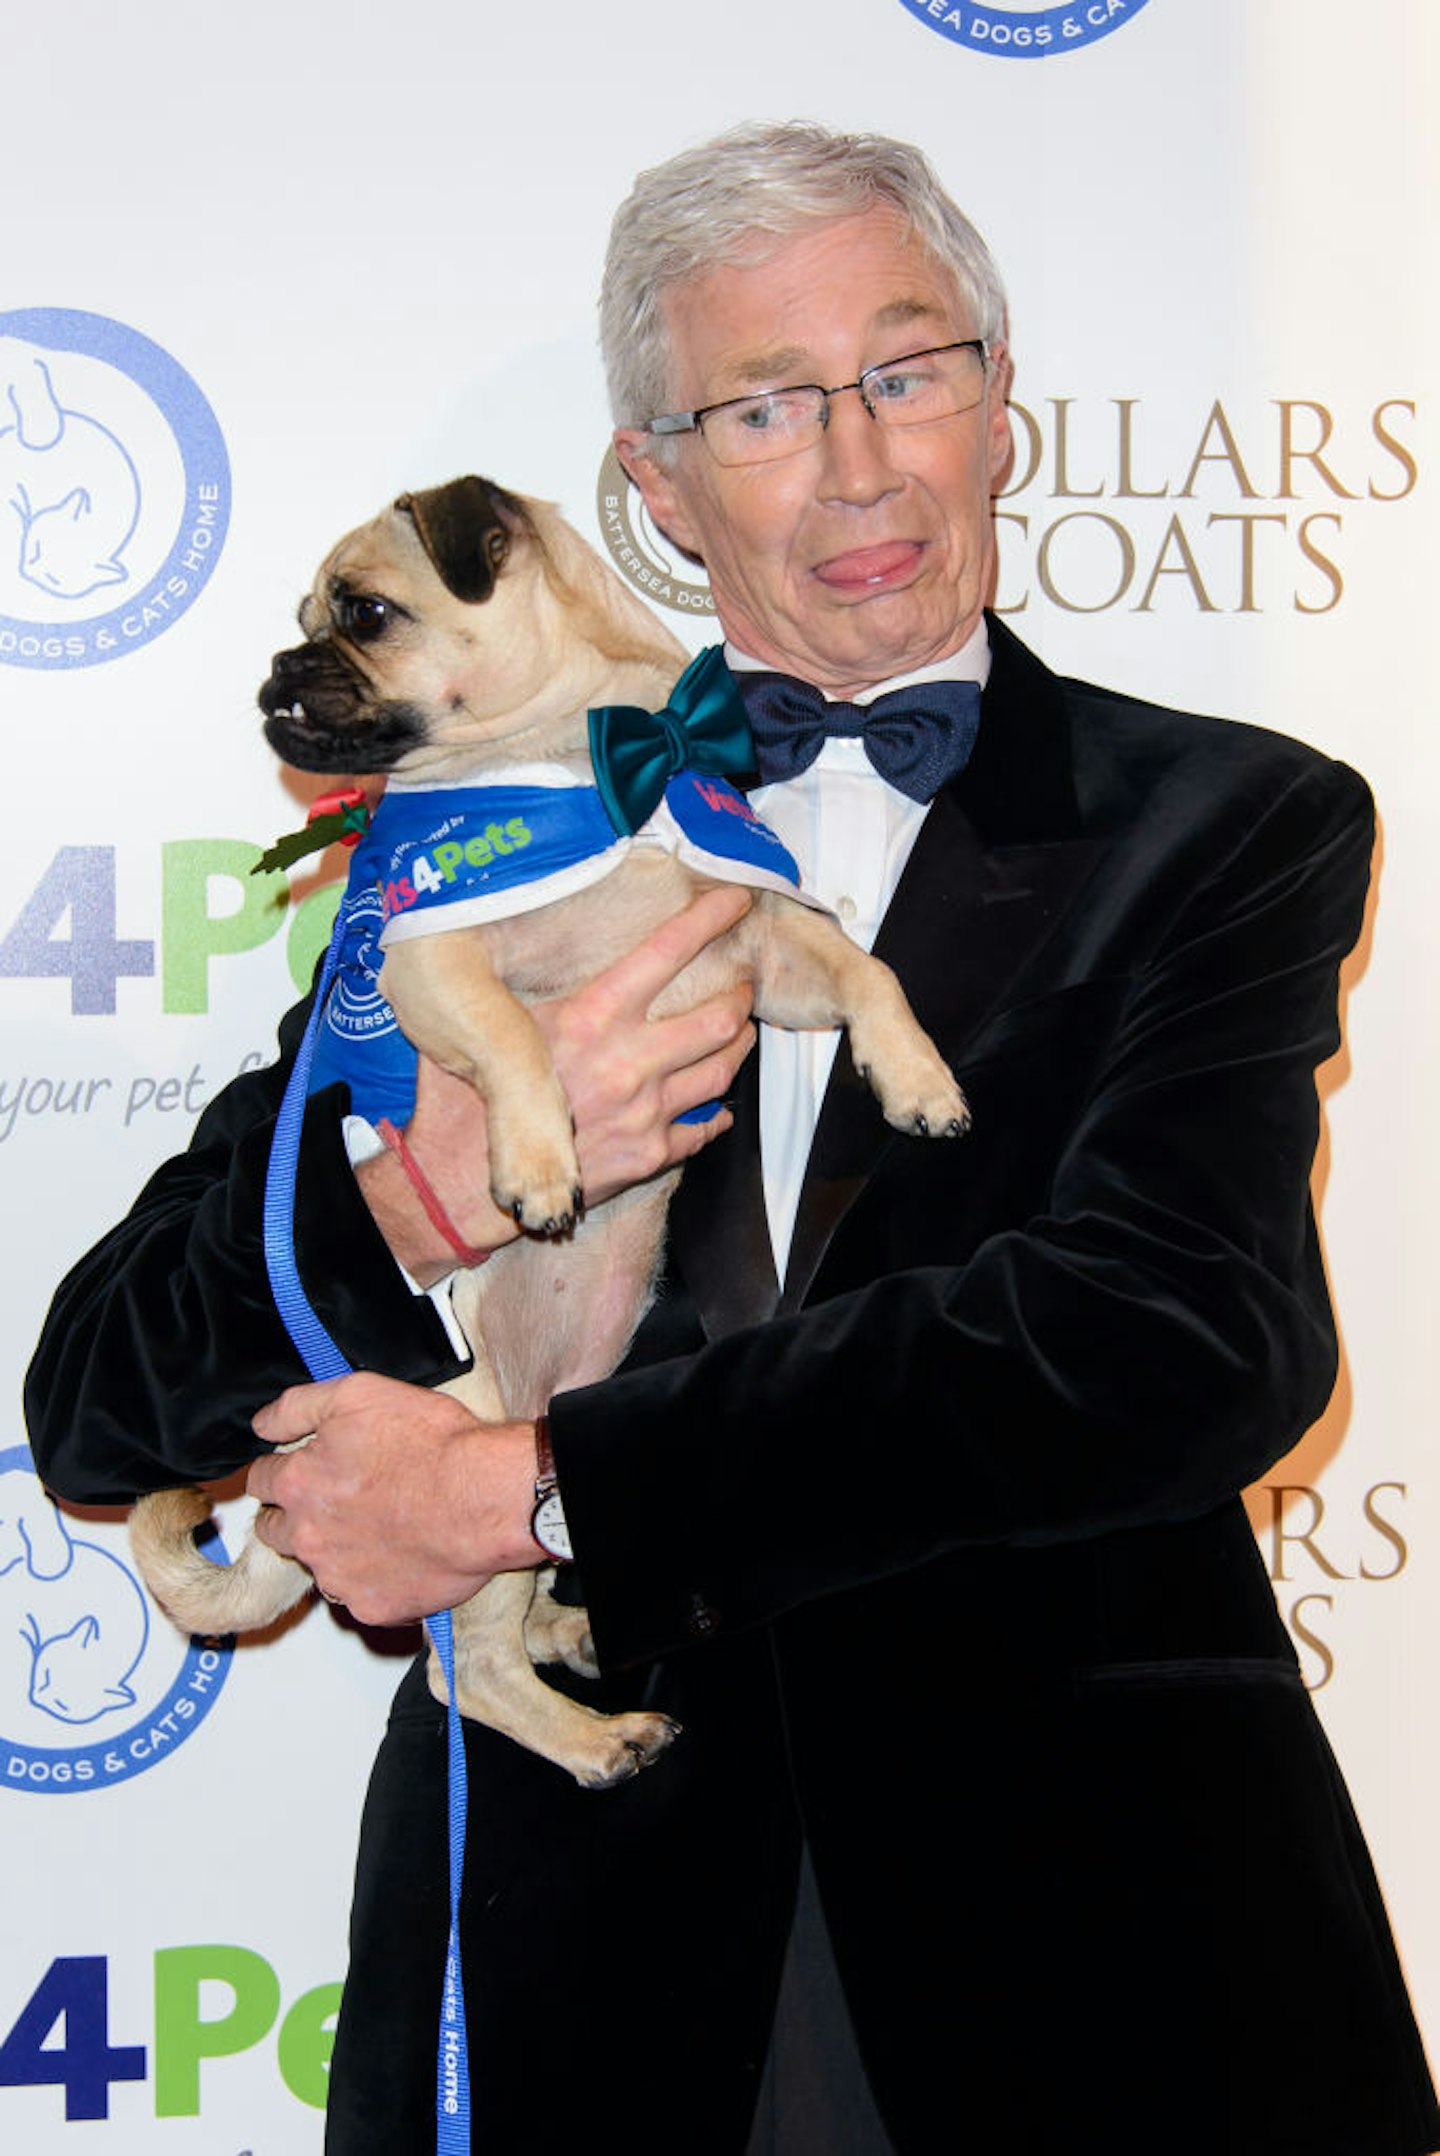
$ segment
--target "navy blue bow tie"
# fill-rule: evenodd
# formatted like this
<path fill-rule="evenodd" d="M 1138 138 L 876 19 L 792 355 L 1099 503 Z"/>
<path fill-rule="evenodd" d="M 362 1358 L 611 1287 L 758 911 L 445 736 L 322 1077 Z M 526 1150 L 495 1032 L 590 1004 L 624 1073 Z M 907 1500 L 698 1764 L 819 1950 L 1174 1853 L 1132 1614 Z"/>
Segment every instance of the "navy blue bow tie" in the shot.
<path fill-rule="evenodd" d="M 972 681 L 939 680 L 923 682 L 878 696 L 868 706 L 828 702 L 808 684 L 780 673 L 746 671 L 737 674 L 754 741 L 756 769 L 763 784 L 795 777 L 814 763 L 827 737 L 861 738 L 869 762 L 883 778 L 916 802 L 925 802 L 967 763 L 979 729 L 980 686 Z"/>

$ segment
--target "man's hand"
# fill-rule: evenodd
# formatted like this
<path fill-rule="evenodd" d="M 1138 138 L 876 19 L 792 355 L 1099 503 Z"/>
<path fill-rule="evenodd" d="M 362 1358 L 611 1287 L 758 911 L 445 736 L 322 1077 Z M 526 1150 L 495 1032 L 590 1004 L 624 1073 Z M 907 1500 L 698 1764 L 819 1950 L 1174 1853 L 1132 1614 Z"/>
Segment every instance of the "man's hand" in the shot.
<path fill-rule="evenodd" d="M 654 1020 L 649 1014 L 658 997 L 707 944 L 734 926 L 749 909 L 750 895 L 735 886 L 706 892 L 582 990 L 534 1011 L 549 1040 L 557 1071 L 572 1106 L 586 1203 L 596 1204 L 689 1158 L 733 1122 L 727 1110 L 702 1124 L 678 1124 L 676 1118 L 726 1093 L 755 1038 L 751 986 L 745 982 L 677 1016 Z"/>
<path fill-rule="evenodd" d="M 589 984 L 567 997 L 534 1007 L 573 1111 L 585 1202 L 591 1206 L 683 1162 L 731 1126 L 726 1110 L 702 1124 L 678 1123 L 675 1118 L 709 1100 L 723 1097 L 755 1039 L 748 985 L 714 996 L 679 1016 L 653 1020 L 649 1014 L 657 998 L 710 941 L 733 926 L 749 908 L 749 894 L 735 886 L 706 892 Z M 491 1201 L 485 1107 L 471 1087 L 421 1059 L 415 1111 L 406 1130 L 407 1142 L 460 1234 L 479 1250 L 497 1249 L 519 1233 L 512 1219 Z M 427 1219 L 396 1158 L 388 1152 L 360 1165 L 361 1191 L 396 1257 L 423 1286 L 454 1270 L 455 1257 Z"/>
<path fill-rule="evenodd" d="M 310 1438 L 299 1450 L 261 1458 L 251 1468 L 247 1488 L 263 1503 L 254 1529 L 261 1542 L 308 1565 L 326 1597 L 346 1604 L 364 1624 L 401 1624 L 468 1600 L 494 1573 L 536 1564 L 542 1555 L 528 1533 L 535 1473 L 534 1424 L 485 1425 L 451 1397 L 362 1371 L 337 1380 L 291 1388 L 256 1414 L 253 1427 L 266 1444 L 286 1445 Z"/>

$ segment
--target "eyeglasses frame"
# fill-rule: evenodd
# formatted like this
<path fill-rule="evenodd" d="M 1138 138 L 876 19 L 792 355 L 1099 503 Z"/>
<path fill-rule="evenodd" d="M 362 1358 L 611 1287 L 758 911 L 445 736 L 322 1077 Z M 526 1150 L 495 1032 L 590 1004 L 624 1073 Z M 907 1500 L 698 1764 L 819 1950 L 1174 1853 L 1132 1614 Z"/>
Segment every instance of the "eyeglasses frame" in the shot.
<path fill-rule="evenodd" d="M 815 392 L 824 400 L 821 409 L 821 432 L 828 428 L 831 398 L 853 389 L 858 392 L 870 419 L 883 426 L 865 386 L 873 377 L 916 360 L 960 349 L 974 349 L 987 371 L 990 363 L 990 346 L 984 338 L 967 338 L 899 355 L 865 369 L 855 381 L 827 388 L 817 383 L 787 384 L 773 390 L 756 390 L 691 410 L 661 415 L 640 423 L 640 431 L 663 438 L 696 431 L 705 440 L 704 421 L 716 413 L 769 396 L 786 396 L 802 390 Z M 977 406 L 967 406 L 948 416 L 958 417 Z M 782 461 L 781 457 L 754 461 Z M 799 449 L 784 454 L 800 453 Z"/>

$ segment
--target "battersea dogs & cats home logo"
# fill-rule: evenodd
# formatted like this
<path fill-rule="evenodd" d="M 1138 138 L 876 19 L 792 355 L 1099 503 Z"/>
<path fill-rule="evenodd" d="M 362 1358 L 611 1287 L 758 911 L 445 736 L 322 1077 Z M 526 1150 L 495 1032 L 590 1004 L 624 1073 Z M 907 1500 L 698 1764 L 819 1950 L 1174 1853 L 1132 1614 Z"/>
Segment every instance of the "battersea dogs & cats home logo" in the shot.
<path fill-rule="evenodd" d="M 612 446 L 603 457 L 596 489 L 596 514 L 604 547 L 614 569 L 653 605 L 666 607 L 675 612 L 714 620 L 715 608 L 703 568 L 684 557 L 659 533 L 649 518 L 639 493 L 632 485 Z"/>
<path fill-rule="evenodd" d="M 1038 8 L 972 4 L 972 0 L 901 0 L 907 10 L 936 32 L 971 50 L 1007 57 L 1038 58 L 1077 49 L 1126 26 L 1146 4 L 1148 0 L 1073 0 L 1073 4 Z"/>
<path fill-rule="evenodd" d="M 50 669 L 100 664 L 152 641 L 186 612 L 208 581 L 224 544 L 229 518 L 230 474 L 223 438 L 210 404 L 184 368 L 149 338 L 115 320 L 75 309 L 0 311 L 0 663 Z"/>
<path fill-rule="evenodd" d="M 185 1640 L 166 1622 L 156 1622 L 142 1586 L 118 1550 L 127 1548 L 122 1527 L 88 1523 L 82 1534 L 52 1504 L 37 1476 L 27 1447 L 0 1449 L 0 1786 L 51 1795 L 100 1788 L 131 1778 L 172 1755 L 209 1714 L 229 1674 L 234 1648 L 229 1640 Z"/>

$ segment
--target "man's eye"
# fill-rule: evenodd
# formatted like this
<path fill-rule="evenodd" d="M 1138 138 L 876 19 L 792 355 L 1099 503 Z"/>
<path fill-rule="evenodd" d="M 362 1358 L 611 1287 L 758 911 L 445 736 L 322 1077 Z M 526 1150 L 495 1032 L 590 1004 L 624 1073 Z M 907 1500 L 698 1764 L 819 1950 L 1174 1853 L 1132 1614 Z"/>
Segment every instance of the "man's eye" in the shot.
<path fill-rule="evenodd" d="M 805 391 L 782 391 L 762 396 L 735 409 L 735 420 L 741 428 L 752 432 L 784 431 L 803 427 L 813 418 L 815 407 L 813 396 Z"/>
<path fill-rule="evenodd" d="M 341 634 L 356 642 L 374 641 L 384 633 L 393 618 L 393 610 L 389 602 L 377 596 L 361 594 L 347 594 L 336 598 L 333 608 L 335 623 Z"/>
<path fill-rule="evenodd" d="M 875 375 L 870 380 L 871 398 L 877 401 L 901 401 L 923 393 L 933 386 L 934 375 L 932 370 L 911 364 L 904 367 Z"/>

